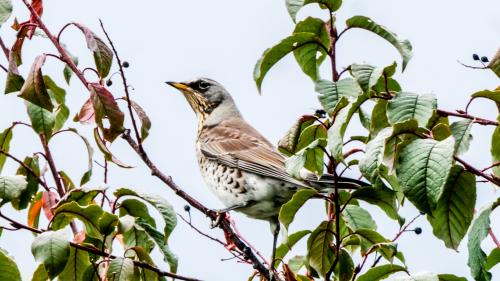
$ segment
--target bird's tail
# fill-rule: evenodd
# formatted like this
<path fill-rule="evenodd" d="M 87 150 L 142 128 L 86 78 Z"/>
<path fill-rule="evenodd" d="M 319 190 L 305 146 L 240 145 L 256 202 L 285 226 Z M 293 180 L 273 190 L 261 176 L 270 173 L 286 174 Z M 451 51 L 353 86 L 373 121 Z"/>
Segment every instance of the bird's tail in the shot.
<path fill-rule="evenodd" d="M 337 182 L 337 188 L 342 189 L 358 189 L 363 187 L 370 186 L 370 184 L 361 180 L 343 177 L 339 177 L 335 181 L 335 176 L 331 174 L 326 174 L 319 177 L 313 174 L 311 174 L 306 176 L 304 180 L 308 185 L 314 188 L 322 191 L 327 189 L 331 189 L 335 188 L 335 182 Z"/>

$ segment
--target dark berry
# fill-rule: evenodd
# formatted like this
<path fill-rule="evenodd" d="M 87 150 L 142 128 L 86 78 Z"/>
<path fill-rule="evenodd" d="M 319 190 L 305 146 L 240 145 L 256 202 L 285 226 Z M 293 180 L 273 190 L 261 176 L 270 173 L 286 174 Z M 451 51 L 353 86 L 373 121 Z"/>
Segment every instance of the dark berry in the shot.
<path fill-rule="evenodd" d="M 423 212 L 420 212 L 420 215 L 425 215 L 427 213 Z"/>
<path fill-rule="evenodd" d="M 473 60 L 478 61 L 480 59 L 478 55 L 479 54 L 473 54 L 472 56 Z"/>
<path fill-rule="evenodd" d="M 108 87 L 112 85 L 113 84 L 112 80 L 108 79 L 106 82 L 106 84 Z"/>
<path fill-rule="evenodd" d="M 418 227 L 417 226 L 414 230 L 415 234 L 420 235 L 422 232 L 422 228 Z"/>
<path fill-rule="evenodd" d="M 489 62 L 489 60 L 486 56 L 482 56 L 481 58 L 481 62 L 485 63 Z"/>
<path fill-rule="evenodd" d="M 320 117 L 324 117 L 326 115 L 326 111 L 322 109 L 318 109 L 316 110 L 314 115 Z"/>
<path fill-rule="evenodd" d="M 130 62 L 124 61 L 122 64 L 122 65 L 124 68 L 128 68 L 130 66 L 129 63 Z"/>
<path fill-rule="evenodd" d="M 188 212 L 190 211 L 190 206 L 189 205 L 185 205 L 184 208 L 185 211 Z"/>

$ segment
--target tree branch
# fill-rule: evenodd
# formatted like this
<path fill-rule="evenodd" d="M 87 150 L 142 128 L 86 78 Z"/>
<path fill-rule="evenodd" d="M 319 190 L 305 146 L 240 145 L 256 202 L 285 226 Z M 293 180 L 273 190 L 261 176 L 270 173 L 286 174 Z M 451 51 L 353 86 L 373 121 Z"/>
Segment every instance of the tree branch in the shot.
<path fill-rule="evenodd" d="M 488 125 L 499 126 L 499 123 L 495 121 L 481 118 L 470 115 L 466 113 L 445 111 L 447 110 L 445 110 L 437 109 L 437 113 L 441 116 L 445 117 L 449 116 L 453 116 L 473 120 L 474 123 L 477 123 L 481 125 Z"/>
<path fill-rule="evenodd" d="M 454 156 L 454 159 L 458 162 L 463 165 L 466 170 L 489 181 L 490 182 L 500 187 L 500 180 L 487 174 L 482 171 L 479 170 L 466 162 L 460 158 L 456 156 Z"/>

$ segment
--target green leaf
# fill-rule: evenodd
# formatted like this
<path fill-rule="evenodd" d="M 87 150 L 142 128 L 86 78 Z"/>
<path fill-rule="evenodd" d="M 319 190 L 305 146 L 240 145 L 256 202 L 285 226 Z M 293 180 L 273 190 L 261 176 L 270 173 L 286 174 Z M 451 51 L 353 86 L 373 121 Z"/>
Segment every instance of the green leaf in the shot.
<path fill-rule="evenodd" d="M 107 279 L 115 281 L 130 281 L 134 280 L 134 264 L 132 259 L 128 258 L 123 258 L 119 257 L 114 259 L 110 262 L 109 267 L 107 273 Z"/>
<path fill-rule="evenodd" d="M 65 65 L 63 69 L 63 75 L 66 82 L 69 86 L 71 78 L 73 74 L 73 72 L 70 67 L 66 64 Z M 78 62 L 78 57 L 74 56 L 66 50 L 68 53 L 71 59 L 76 66 L 78 66 L 79 60 Z"/>
<path fill-rule="evenodd" d="M 500 126 L 497 126 L 494 131 L 492 135 L 491 145 L 491 149 L 490 149 L 492 157 L 492 163 L 496 163 L 500 162 Z M 494 167 L 493 166 L 492 171 L 495 176 L 500 177 L 500 166 L 498 165 Z M 500 116 L 496 119 L 500 121 Z"/>
<path fill-rule="evenodd" d="M 301 230 L 303 231 L 298 231 L 288 236 L 284 242 L 276 248 L 275 260 L 275 266 L 278 266 L 281 261 L 283 260 L 286 255 L 292 248 L 297 242 L 307 235 L 311 233 L 311 231 L 309 230 Z"/>
<path fill-rule="evenodd" d="M 416 119 L 420 127 L 425 127 L 429 120 L 432 116 L 437 107 L 437 102 L 435 96 L 431 94 L 418 95 L 418 94 L 403 92 L 399 92 L 393 99 L 388 102 L 387 109 L 387 115 L 389 123 L 392 125 L 412 119 Z"/>
<path fill-rule="evenodd" d="M 301 33 L 296 33 L 284 39 L 276 45 L 266 50 L 255 66 L 254 73 L 254 79 L 256 83 L 257 87 L 260 92 L 261 89 L 262 81 L 269 70 L 280 60 L 289 53 L 305 45 L 313 43 L 320 42 L 321 38 L 318 38 L 316 34 L 308 32 L 299 32 Z"/>
<path fill-rule="evenodd" d="M 119 206 L 119 210 L 120 216 L 124 216 L 124 215 L 128 214 L 134 217 L 143 219 L 144 220 L 150 225 L 154 227 L 156 227 L 156 223 L 154 219 L 149 213 L 149 211 L 146 205 L 142 202 L 136 199 L 132 199 L 130 198 L 124 200 L 120 202 Z"/>
<path fill-rule="evenodd" d="M 398 265 L 392 264 L 384 264 L 386 265 L 382 265 L 370 268 L 370 269 L 356 279 L 358 281 L 376 281 L 384 279 L 393 274 L 397 272 L 407 272 L 406 268 Z"/>
<path fill-rule="evenodd" d="M 363 255 L 367 254 L 368 250 L 374 245 L 382 243 L 386 243 L 390 242 L 389 240 L 384 237 L 379 233 L 373 230 L 360 228 L 351 234 L 354 234 L 360 238 L 361 242 L 361 252 Z"/>
<path fill-rule="evenodd" d="M 339 262 L 338 262 L 335 270 L 337 273 L 339 279 L 337 280 L 342 281 L 350 281 L 354 273 L 354 264 L 352 259 L 350 255 L 345 249 L 341 249 L 339 253 Z"/>
<path fill-rule="evenodd" d="M 151 121 L 144 110 L 141 106 L 135 102 L 131 100 L 131 106 L 132 108 L 136 113 L 141 123 L 141 138 L 142 140 L 146 139 L 149 134 L 149 131 L 151 127 Z"/>
<path fill-rule="evenodd" d="M 499 87 L 494 90 L 490 90 L 484 89 L 486 90 L 479 91 L 471 95 L 472 98 L 484 98 L 489 99 L 493 101 L 497 104 L 500 104 L 500 87 Z"/>
<path fill-rule="evenodd" d="M 372 111 L 370 128 L 370 134 L 371 136 L 375 136 L 384 128 L 390 126 L 387 117 L 387 100 L 381 99 L 379 99 L 376 103 Z"/>
<path fill-rule="evenodd" d="M 399 219 L 397 203 L 396 192 L 388 188 L 384 187 L 378 188 L 369 187 L 365 187 L 356 190 L 351 194 L 354 199 L 362 200 L 366 202 L 371 204 L 376 205 L 382 209 L 390 218 L 397 220 Z"/>
<path fill-rule="evenodd" d="M 15 262 L 8 254 L 4 249 L 0 248 L 0 280 L 5 281 L 21 281 L 21 277 L 16 263 Z M 0 9 L 2 8 L 2 4 L 0 0 Z"/>
<path fill-rule="evenodd" d="M 333 229 L 334 225 L 332 221 L 323 221 L 310 235 L 307 243 L 308 253 L 308 259 L 310 266 L 316 270 L 323 278 L 330 269 L 333 263 L 334 253 L 331 245 L 333 242 Z"/>
<path fill-rule="evenodd" d="M 452 274 L 439 274 L 438 277 L 439 281 L 467 281 L 467 279 L 463 277 L 458 277 Z"/>
<path fill-rule="evenodd" d="M 151 265 L 155 267 L 157 267 L 150 256 L 148 252 L 146 252 L 143 248 L 139 247 L 134 247 L 129 250 L 133 250 L 135 253 L 137 258 L 141 261 Z M 136 267 L 136 270 L 140 269 L 140 275 L 142 279 L 142 280 L 146 281 L 147 280 L 155 280 L 162 281 L 159 277 L 157 273 L 151 270 L 144 268 L 140 268 Z M 166 281 L 166 279 L 163 280 Z"/>
<path fill-rule="evenodd" d="M 321 63 L 326 57 L 326 51 L 330 45 L 330 37 L 326 28 L 325 23 L 323 20 L 316 18 L 309 17 L 304 20 L 296 24 L 293 34 L 305 32 L 316 34 L 319 39 L 319 41 L 301 46 L 293 51 L 295 59 L 305 74 L 309 76 L 314 82 L 320 77 L 318 68 Z"/>
<path fill-rule="evenodd" d="M 46 231 L 35 238 L 31 246 L 31 251 L 37 262 L 43 263 L 50 279 L 53 279 L 63 271 L 67 262 L 70 251 L 70 245 L 62 231 Z"/>
<path fill-rule="evenodd" d="M 439 281 L 439 279 L 437 275 L 433 273 L 425 272 L 420 273 L 413 274 L 410 276 L 406 276 L 394 279 L 394 281 Z"/>
<path fill-rule="evenodd" d="M 493 71 L 497 76 L 498 77 L 500 78 L 500 49 L 498 49 L 495 55 L 491 60 L 487 67 Z"/>
<path fill-rule="evenodd" d="M 299 118 L 279 141 L 278 144 L 278 150 L 282 153 L 287 156 L 291 156 L 298 151 L 297 146 L 299 138 L 303 130 L 304 130 L 314 123 L 316 117 L 309 115 L 304 115 Z"/>
<path fill-rule="evenodd" d="M 369 229 L 376 230 L 377 227 L 375 222 L 372 218 L 370 214 L 364 209 L 356 205 L 347 205 L 343 211 L 342 216 L 345 221 L 347 226 L 353 231 L 360 229 Z"/>
<path fill-rule="evenodd" d="M 89 260 L 89 256 L 88 252 L 75 248 L 71 247 L 70 250 L 66 265 L 64 269 L 58 277 L 59 280 L 63 281 L 67 280 L 68 281 L 88 281 L 82 278 L 86 269 L 92 265 Z"/>
<path fill-rule="evenodd" d="M 13 135 L 12 132 L 12 127 L 10 127 L 6 129 L 1 133 L 0 134 L 0 150 L 4 152 L 8 153 L 10 148 L 10 143 Z M 2 153 L 0 153 L 0 174 L 2 170 L 6 160 L 6 155 Z"/>
<path fill-rule="evenodd" d="M 93 156 L 94 150 L 90 144 L 90 143 L 87 138 L 79 133 L 77 129 L 73 128 L 68 128 L 68 131 L 72 132 L 81 138 L 84 143 L 87 150 L 88 157 L 88 161 L 87 170 L 83 175 L 80 181 L 80 185 L 83 185 L 89 181 L 92 175 L 93 165 Z"/>
<path fill-rule="evenodd" d="M 122 168 L 133 168 L 133 167 L 122 162 L 113 155 L 100 136 L 98 128 L 94 128 L 94 139 L 99 149 L 103 154 L 105 158 L 105 160 L 110 161 L 118 166 Z"/>
<path fill-rule="evenodd" d="M 11 0 L 1 0 L 0 3 L 0 26 L 6 22 L 8 20 L 12 13 L 13 8 L 12 5 Z"/>
<path fill-rule="evenodd" d="M 124 114 L 120 109 L 112 94 L 103 86 L 97 83 L 90 83 L 89 88 L 91 93 L 91 97 L 95 114 L 95 118 L 96 122 L 103 131 L 105 139 L 111 142 L 119 135 L 123 132 Z M 107 119 L 109 122 L 109 129 L 104 124 L 103 119 Z"/>
<path fill-rule="evenodd" d="M 450 137 L 440 142 L 430 139 L 418 139 L 413 141 L 403 149 L 399 157 L 399 165 L 397 169 L 398 179 L 404 193 L 409 200 L 421 211 L 427 213 L 431 213 L 431 210 L 435 207 L 443 192 L 447 178 L 453 163 L 453 155 L 454 139 Z"/>
<path fill-rule="evenodd" d="M 123 241 L 126 248 L 137 247 L 142 247 L 145 251 L 150 252 L 152 251 L 155 245 L 155 242 L 142 226 L 134 222 L 133 226 L 128 230 L 123 233 Z"/>
<path fill-rule="evenodd" d="M 469 148 L 470 143 L 473 138 L 470 132 L 473 124 L 473 120 L 467 119 L 463 119 L 465 120 L 458 121 L 451 124 L 450 129 L 453 136 L 455 140 L 455 155 L 459 155 L 465 153 Z"/>
<path fill-rule="evenodd" d="M 19 74 L 16 66 L 16 71 L 9 70 L 7 74 L 6 80 L 5 83 L 5 88 L 4 93 L 7 94 L 14 92 L 21 91 L 22 87 L 25 82 L 24 78 L 20 75 Z"/>
<path fill-rule="evenodd" d="M 117 201 L 120 197 L 127 196 L 134 196 L 146 201 L 159 211 L 163 218 L 165 222 L 164 233 L 165 239 L 169 239 L 168 238 L 175 227 L 177 223 L 177 219 L 175 211 L 170 203 L 163 198 L 157 195 L 140 193 L 128 188 L 118 188 L 114 193 Z"/>
<path fill-rule="evenodd" d="M 288 265 L 292 272 L 296 273 L 304 266 L 306 261 L 304 256 L 303 256 L 298 255 L 293 257 L 288 260 Z"/>
<path fill-rule="evenodd" d="M 27 112 L 30 119 L 32 127 L 35 132 L 44 136 L 47 142 L 51 138 L 53 129 L 55 124 L 55 117 L 52 112 L 49 111 L 32 103 L 28 102 L 26 104 L 27 108 Z"/>
<path fill-rule="evenodd" d="M 17 175 L 21 175 L 26 177 L 27 185 L 26 189 L 22 192 L 20 196 L 12 201 L 12 204 L 15 209 L 20 210 L 25 209 L 32 200 L 34 195 L 37 193 L 39 185 L 38 178 L 40 175 L 39 163 L 37 154 L 36 156 L 30 157 L 26 157 L 23 162 L 29 169 L 35 173 L 35 175 L 32 174 L 22 166 L 19 167 L 16 173 Z"/>
<path fill-rule="evenodd" d="M 28 183 L 25 176 L 19 175 L 14 176 L 0 176 L 0 206 L 19 197 L 22 193 L 27 187 Z"/>
<path fill-rule="evenodd" d="M 364 29 L 370 31 L 386 40 L 396 48 L 402 57 L 403 62 L 402 66 L 403 72 L 412 56 L 412 47 L 409 41 L 407 40 L 400 41 L 397 36 L 397 35 L 390 31 L 385 27 L 376 23 L 371 19 L 367 17 L 363 16 L 356 16 L 349 18 L 346 22 L 347 28 L 359 28 Z"/>
<path fill-rule="evenodd" d="M 468 236 L 468 242 L 467 246 L 469 255 L 468 260 L 468 265 L 470 268 L 472 277 L 478 281 L 490 281 L 492 276 L 490 272 L 487 271 L 486 266 L 487 258 L 486 254 L 481 247 L 481 243 L 486 237 L 491 228 L 490 223 L 490 215 L 500 202 L 498 201 L 481 209 L 476 215 L 472 223 Z"/>
<path fill-rule="evenodd" d="M 381 67 L 370 66 L 372 65 L 358 64 L 351 64 L 351 72 L 353 76 L 361 87 L 364 93 L 368 93 L 373 86 L 375 86 L 382 75 L 385 69 Z"/>
<path fill-rule="evenodd" d="M 49 280 L 49 277 L 47 272 L 43 264 L 39 264 L 39 265 L 34 272 L 32 277 L 31 281 L 45 281 Z"/>
<path fill-rule="evenodd" d="M 315 85 L 315 91 L 319 93 L 318 99 L 327 113 L 331 116 L 343 96 L 349 101 L 354 101 L 362 92 L 362 91 L 358 84 L 354 79 L 350 78 L 347 78 L 334 82 L 327 80 L 318 80 Z"/>
<path fill-rule="evenodd" d="M 94 203 L 93 200 L 99 193 L 103 193 L 107 188 L 103 186 L 98 187 L 84 187 L 74 188 L 68 191 L 57 203 L 53 208 L 57 208 L 62 205 L 66 203 L 75 202 L 81 206 L 86 206 Z"/>
<path fill-rule="evenodd" d="M 57 104 L 64 104 L 65 102 L 66 91 L 55 83 L 50 76 L 44 74 L 43 79 L 43 80 L 49 95 Z"/>
<path fill-rule="evenodd" d="M 88 48 L 93 52 L 94 59 L 98 74 L 102 78 L 106 77 L 109 73 L 111 66 L 113 58 L 113 53 L 111 49 L 94 33 L 89 29 L 81 24 L 75 23 L 74 25 L 76 26 L 84 33 Z"/>
<path fill-rule="evenodd" d="M 476 187 L 475 176 L 465 170 L 460 165 L 454 165 L 450 172 L 441 198 L 438 202 L 436 208 L 432 213 L 432 216 L 428 215 L 427 217 L 430 223 L 433 228 L 433 232 L 435 236 L 445 242 L 446 247 L 457 250 L 460 242 L 466 234 L 473 217 L 476 198 Z"/>
<path fill-rule="evenodd" d="M 41 68 L 45 61 L 46 55 L 41 55 L 36 57 L 34 62 L 31 68 L 28 76 L 22 87 L 18 96 L 52 113 L 54 107 L 45 86 L 42 73 Z"/>
<path fill-rule="evenodd" d="M 292 221 L 293 221 L 295 216 L 298 211 L 305 203 L 308 200 L 318 193 L 316 190 L 310 189 L 302 189 L 295 193 L 291 199 L 281 207 L 279 214 L 279 220 L 284 226 L 287 230 Z"/>
<path fill-rule="evenodd" d="M 369 98 L 365 95 L 360 95 L 355 102 L 349 104 L 343 108 L 338 112 L 336 116 L 335 121 L 328 131 L 328 148 L 331 152 L 332 157 L 334 157 L 338 161 L 343 159 L 342 148 L 343 150 L 343 138 L 347 127 L 354 113 L 360 108 L 361 104 Z"/>
<path fill-rule="evenodd" d="M 321 176 L 323 169 L 323 150 L 319 147 L 323 147 L 326 145 L 326 141 L 323 137 L 322 139 L 317 139 L 315 140 L 292 156 L 286 159 L 285 163 L 287 172 L 291 175 L 296 178 L 301 178 L 300 173 L 304 167 L 317 174 Z"/>
<path fill-rule="evenodd" d="M 342 4 L 342 0 L 286 0 L 286 5 L 288 12 L 292 18 L 292 19 L 295 23 L 296 19 L 296 16 L 299 10 L 304 6 L 308 4 L 314 3 L 318 3 L 321 7 L 323 6 L 327 8 L 331 12 L 333 12 L 339 9 Z"/>
<path fill-rule="evenodd" d="M 176 273 L 178 266 L 178 259 L 175 254 L 172 253 L 168 246 L 167 241 L 167 236 L 162 235 L 162 233 L 158 231 L 144 221 L 140 219 L 138 219 L 136 224 L 140 225 L 159 247 L 164 258 L 164 261 L 168 263 L 170 267 L 170 272 Z"/>
<path fill-rule="evenodd" d="M 494 267 L 499 263 L 500 263 L 500 248 L 494 248 L 491 252 L 487 257 L 486 262 L 484 265 L 485 269 L 488 270 L 492 269 Z"/>
<path fill-rule="evenodd" d="M 89 205 L 85 207 L 80 206 L 77 202 L 68 202 L 57 207 L 53 212 L 54 216 L 52 220 L 51 229 L 59 230 L 63 228 L 70 223 L 72 219 L 78 219 L 83 222 L 86 232 L 88 236 L 102 240 L 104 236 L 110 233 L 110 226 L 116 226 L 118 223 L 118 217 L 106 212 L 98 205 Z"/>

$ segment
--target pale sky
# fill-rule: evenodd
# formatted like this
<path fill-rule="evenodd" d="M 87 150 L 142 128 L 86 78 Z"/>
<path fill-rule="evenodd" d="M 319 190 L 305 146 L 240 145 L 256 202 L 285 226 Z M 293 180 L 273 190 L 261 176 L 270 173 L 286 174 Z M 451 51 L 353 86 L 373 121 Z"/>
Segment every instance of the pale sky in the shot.
<path fill-rule="evenodd" d="M 132 98 L 144 107 L 154 124 L 144 146 L 155 163 L 189 193 L 209 207 L 222 208 L 221 204 L 203 184 L 198 170 L 194 149 L 197 120 L 183 97 L 163 82 L 171 80 L 187 80 L 201 76 L 218 80 L 231 92 L 246 119 L 275 144 L 299 115 L 310 113 L 319 106 L 313 84 L 300 70 L 292 56 L 287 57 L 269 72 L 259 97 L 252 77 L 253 67 L 263 51 L 291 33 L 294 27 L 282 0 L 233 1 L 229 0 L 135 1 L 68 1 L 46 1 L 43 18 L 54 34 L 67 22 L 74 21 L 84 24 L 103 37 L 98 20 L 103 20 L 122 58 L 131 63 L 126 75 L 134 89 Z M 491 71 L 476 71 L 462 67 L 457 60 L 473 65 L 472 53 L 492 57 L 500 44 L 500 2 L 495 0 L 473 1 L 390 1 L 346 0 L 338 15 L 338 23 L 353 15 L 366 15 L 412 42 L 414 55 L 404 74 L 396 76 L 405 91 L 420 93 L 434 93 L 438 99 L 438 107 L 446 110 L 463 109 L 473 91 L 498 87 L 498 79 Z M 170 247 L 179 257 L 179 274 L 210 280 L 228 281 L 245 280 L 252 272 L 251 266 L 239 264 L 234 260 L 220 261 L 231 256 L 225 249 L 193 231 L 180 220 L 170 239 Z M 470 278 L 465 239 L 457 252 L 444 247 L 444 243 L 434 237 L 426 218 L 420 218 L 415 225 L 424 228 L 420 237 L 408 232 L 399 240 L 399 250 L 404 251 L 410 272 L 431 271 L 437 273 L 452 273 Z M 131 187 L 165 196 L 182 215 L 184 202 L 150 174 L 141 161 L 122 140 L 118 139 L 111 148 L 117 157 L 137 168 L 125 170 L 114 167 L 110 170 L 110 187 Z M 362 30 L 356 30 L 343 37 L 338 49 L 339 65 L 365 62 L 377 65 L 388 65 L 395 60 L 401 65 L 399 54 L 386 42 Z M 86 152 L 79 139 L 70 135 L 55 137 L 51 144 L 59 169 L 66 170 L 77 182 L 87 165 Z M 18 263 L 24 280 L 29 280 L 36 266 L 30 250 L 32 234 L 24 231 L 12 232 L 4 231 L 0 240 L 0 247 L 7 249 Z M 271 249 L 272 238 L 267 222 L 254 220 L 232 213 L 240 232 L 267 256 Z M 75 78 L 68 89 L 63 80 L 61 63 L 49 58 L 42 70 L 67 89 L 67 100 L 73 116 L 89 94 Z M 463 156 L 476 167 L 486 167 L 491 163 L 489 153 L 491 129 L 476 125 L 473 129 L 474 138 L 471 151 Z M 7 127 L 15 120 L 27 120 L 23 102 L 12 94 L 0 97 L 1 110 L 0 129 Z M 61 39 L 80 60 L 80 66 L 93 66 L 91 54 L 86 48 L 83 35 L 75 28 L 68 28 Z M 11 153 L 20 157 L 42 150 L 34 134 L 24 127 L 14 131 Z M 320 201 L 307 204 L 291 227 L 291 231 L 316 227 L 325 217 Z M 24 63 L 19 70 L 25 74 L 35 56 L 41 52 L 56 52 L 47 41 L 37 38 L 24 44 Z M 398 224 L 386 218 L 378 208 L 368 208 L 378 223 L 379 232 L 391 239 L 398 230 Z M 469 108 L 474 114 L 492 119 L 498 114 L 492 103 L 477 101 Z M 478 184 L 478 209 L 499 196 L 489 184 Z M 222 238 L 222 231 L 208 229 L 209 222 L 200 212 L 192 211 L 193 223 L 208 234 Z M 298 19 L 313 15 L 324 18 L 327 14 L 311 4 L 299 12 Z M 15 34 L 9 27 L 11 20 L 0 31 L 2 38 L 11 45 Z M 27 10 L 15 0 L 15 14 L 21 22 L 27 18 Z M 90 187 L 102 184 L 102 170 L 96 165 Z M 123 96 L 118 74 L 111 89 L 116 97 Z M 408 204 L 401 213 L 409 220 L 419 212 Z M 500 236 L 499 211 L 491 217 L 493 230 Z M 9 210 L 5 213 L 26 221 L 26 212 L 16 213 Z M 488 254 L 494 245 L 488 237 L 482 246 Z M 4 170 L 5 174 L 14 173 L 17 167 L 10 162 Z M 347 134 L 360 132 L 360 126 L 352 125 Z M 161 267 L 166 268 L 157 252 L 154 259 Z M 91 138 L 91 127 L 83 127 L 82 132 Z M 304 254 L 305 239 L 297 248 L 297 252 Z M 499 278 L 500 268 L 496 267 L 492 272 Z M 81 128 L 70 120 L 68 126 Z M 324 77 L 329 77 L 328 69 L 324 69 Z M 6 64 L 5 59 L 0 57 L 0 63 Z"/>

